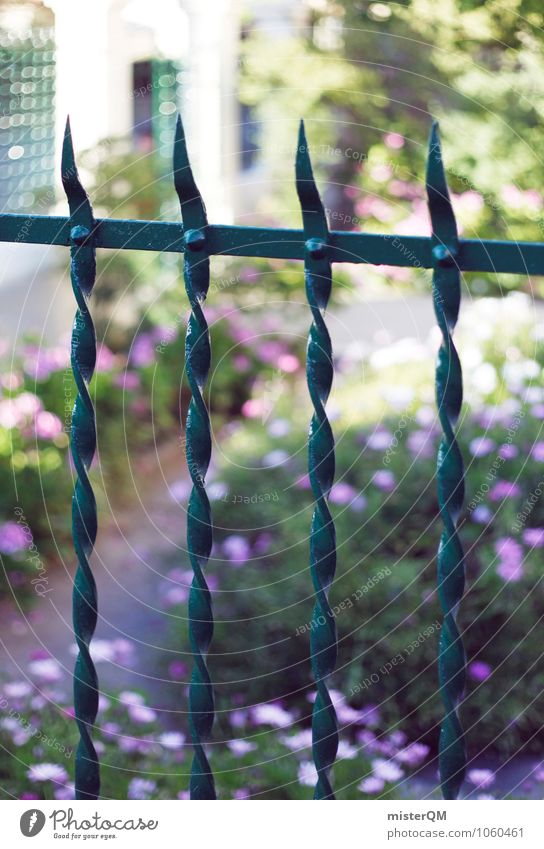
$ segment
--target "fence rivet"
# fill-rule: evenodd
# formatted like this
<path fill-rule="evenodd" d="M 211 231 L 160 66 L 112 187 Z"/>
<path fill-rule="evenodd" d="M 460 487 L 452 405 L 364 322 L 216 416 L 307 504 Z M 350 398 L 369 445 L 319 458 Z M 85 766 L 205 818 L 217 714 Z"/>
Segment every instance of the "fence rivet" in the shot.
<path fill-rule="evenodd" d="M 326 252 L 326 243 L 320 239 L 316 238 L 311 238 L 305 242 L 305 247 L 309 254 L 311 258 L 319 259 L 324 257 Z"/>
<path fill-rule="evenodd" d="M 435 245 L 432 249 L 432 254 L 434 258 L 440 266 L 448 267 L 455 264 L 455 259 L 458 253 L 458 249 L 441 244 L 439 245 Z"/>
<path fill-rule="evenodd" d="M 71 229 L 70 234 L 70 238 L 73 243 L 77 245 L 81 245 L 88 239 L 91 234 L 89 228 L 83 225 L 76 225 Z"/>
<path fill-rule="evenodd" d="M 187 248 L 194 252 L 201 251 L 205 244 L 205 238 L 204 234 L 201 230 L 195 229 L 189 229 L 185 234 L 184 240 Z"/>

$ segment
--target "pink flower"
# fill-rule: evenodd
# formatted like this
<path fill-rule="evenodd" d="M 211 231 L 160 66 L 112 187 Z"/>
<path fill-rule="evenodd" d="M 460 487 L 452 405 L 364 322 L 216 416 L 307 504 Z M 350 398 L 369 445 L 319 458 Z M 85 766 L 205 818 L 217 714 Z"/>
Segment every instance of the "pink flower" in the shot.
<path fill-rule="evenodd" d="M 400 134 L 396 132 L 390 132 L 385 135 L 384 140 L 385 145 L 391 149 L 400 149 L 404 146 L 405 142 L 404 137 Z"/>
<path fill-rule="evenodd" d="M 486 789 L 495 781 L 495 774 L 492 770 L 486 769 L 470 769 L 467 774 L 467 780 L 476 786 L 476 787 Z"/>
<path fill-rule="evenodd" d="M 35 431 L 38 438 L 49 440 L 53 439 L 61 433 L 63 429 L 62 422 L 57 416 L 50 412 L 42 410 L 36 414 L 35 423 Z"/>
<path fill-rule="evenodd" d="M 519 453 L 518 448 L 514 445 L 510 443 L 504 443 L 500 448 L 498 453 L 501 458 L 507 460 L 515 458 Z"/>
<path fill-rule="evenodd" d="M 495 544 L 495 549 L 500 562 L 497 568 L 497 573 L 507 582 L 520 580 L 523 576 L 523 551 L 521 546 L 512 537 L 502 537 Z"/>
<path fill-rule="evenodd" d="M 377 470 L 372 477 L 372 482 L 380 489 L 385 492 L 391 492 L 395 489 L 396 483 L 394 474 L 388 470 Z"/>
<path fill-rule="evenodd" d="M 23 527 L 12 521 L 8 521 L 0 525 L 0 552 L 4 554 L 12 554 L 27 548 L 31 543 L 31 539 Z"/>
<path fill-rule="evenodd" d="M 490 489 L 489 496 L 492 501 L 499 501 L 508 498 L 518 497 L 521 493 L 521 490 L 518 484 L 504 480 L 500 480 Z"/>
<path fill-rule="evenodd" d="M 116 376 L 113 382 L 117 386 L 127 391 L 131 391 L 140 387 L 140 376 L 135 372 L 127 370 L 126 371 Z"/>
<path fill-rule="evenodd" d="M 104 344 L 102 344 L 97 348 L 96 369 L 97 372 L 106 372 L 110 371 L 115 363 L 116 358 L 112 351 Z"/>
<path fill-rule="evenodd" d="M 475 681 L 482 682 L 486 680 L 491 675 L 492 669 L 490 665 L 482 661 L 474 661 L 468 665 L 468 670 L 469 674 Z"/>
<path fill-rule="evenodd" d="M 356 489 L 349 484 L 343 481 L 340 481 L 333 486 L 330 492 L 329 499 L 332 504 L 344 505 L 348 504 L 354 500 L 358 494 Z"/>
<path fill-rule="evenodd" d="M 482 457 L 491 453 L 496 446 L 496 443 L 491 439 L 484 437 L 479 437 L 472 440 L 469 444 L 469 450 L 473 457 Z"/>
<path fill-rule="evenodd" d="M 264 403 L 262 399 L 250 399 L 242 405 L 241 411 L 243 416 L 247 418 L 257 418 L 261 416 L 265 413 L 265 407 Z"/>
<path fill-rule="evenodd" d="M 528 528 L 523 531 L 522 538 L 524 543 L 531 548 L 537 548 L 544 547 L 544 528 Z"/>
<path fill-rule="evenodd" d="M 277 363 L 279 368 L 283 371 L 287 373 L 293 373 L 297 371 L 300 366 L 300 362 L 297 357 L 292 354 L 287 353 L 279 356 Z"/>

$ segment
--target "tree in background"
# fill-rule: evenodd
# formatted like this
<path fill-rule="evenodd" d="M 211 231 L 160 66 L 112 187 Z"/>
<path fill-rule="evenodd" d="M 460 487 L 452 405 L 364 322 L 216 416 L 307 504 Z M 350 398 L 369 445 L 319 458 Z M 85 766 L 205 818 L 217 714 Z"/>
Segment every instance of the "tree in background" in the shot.
<path fill-rule="evenodd" d="M 282 176 L 281 217 L 298 218 L 297 204 L 284 202 L 292 187 L 286 178 L 287 152 L 294 151 L 295 123 L 301 115 L 306 117 L 315 166 L 327 183 L 326 201 L 333 229 L 360 229 L 428 234 L 423 182 L 428 132 L 432 118 L 440 119 L 449 179 L 458 218 L 466 238 L 544 239 L 544 205 L 540 187 L 544 185 L 542 116 L 544 111 L 543 7 L 535 0 L 505 0 L 485 3 L 468 0 L 411 0 L 399 3 L 379 3 L 360 0 L 308 0 L 305 23 L 287 40 L 249 31 L 244 41 L 241 88 L 242 101 L 254 106 L 261 123 L 261 154 L 275 177 Z M 521 287 L 535 294 L 534 286 L 543 285 L 525 278 L 469 275 L 469 284 L 475 294 Z M 279 207 L 268 198 L 262 211 L 273 215 Z"/>

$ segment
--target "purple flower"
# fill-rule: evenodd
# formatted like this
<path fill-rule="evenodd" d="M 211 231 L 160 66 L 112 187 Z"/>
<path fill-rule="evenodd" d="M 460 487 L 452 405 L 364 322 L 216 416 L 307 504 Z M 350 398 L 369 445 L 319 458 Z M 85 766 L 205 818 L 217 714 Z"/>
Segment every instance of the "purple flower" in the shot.
<path fill-rule="evenodd" d="M 0 526 L 0 552 L 4 554 L 12 554 L 27 548 L 31 544 L 31 540 L 28 534 L 23 527 L 12 521 L 8 521 Z"/>
<path fill-rule="evenodd" d="M 492 513 L 490 509 L 485 505 L 478 505 L 472 512 L 472 520 L 480 524 L 487 524 L 492 518 Z"/>
<path fill-rule="evenodd" d="M 155 354 L 152 336 L 147 333 L 140 333 L 133 342 L 130 350 L 129 359 L 132 366 L 139 367 L 145 367 L 154 362 Z"/>
<path fill-rule="evenodd" d="M 413 455 L 424 458 L 431 458 L 434 454 L 434 446 L 431 432 L 424 430 L 416 430 L 408 435 L 406 443 L 408 448 Z"/>
<path fill-rule="evenodd" d="M 127 391 L 134 390 L 140 387 L 140 376 L 135 372 L 128 370 L 115 376 L 114 383 L 115 385 Z"/>
<path fill-rule="evenodd" d="M 468 771 L 467 776 L 468 781 L 476 786 L 476 787 L 486 789 L 495 781 L 495 774 L 492 770 L 479 768 L 481 769 L 472 769 Z"/>
<path fill-rule="evenodd" d="M 544 442 L 541 441 L 534 444 L 532 448 L 531 454 L 534 460 L 540 462 L 544 462 Z"/>
<path fill-rule="evenodd" d="M 519 453 L 519 449 L 514 445 L 509 443 L 505 443 L 500 447 L 499 451 L 499 455 L 502 459 L 507 460 L 515 458 Z"/>
<path fill-rule="evenodd" d="M 187 665 L 181 661 L 175 660 L 168 666 L 169 674 L 173 680 L 183 680 L 187 673 Z"/>
<path fill-rule="evenodd" d="M 139 778 L 135 778 L 130 781 L 128 788 L 128 798 L 135 800 L 148 800 L 156 788 L 156 783 L 151 780 Z"/>
<path fill-rule="evenodd" d="M 131 720 L 138 724 L 145 724 L 153 722 L 157 717 L 156 711 L 144 705 L 128 705 L 128 713 Z"/>
<path fill-rule="evenodd" d="M 544 404 L 540 403 L 542 404 L 537 404 L 532 407 L 531 410 L 531 415 L 536 418 L 540 419 L 544 419 Z"/>
<path fill-rule="evenodd" d="M 397 752 L 396 757 L 398 761 L 412 767 L 419 765 L 427 756 L 429 752 L 429 746 L 418 742 L 414 742 Z"/>
<path fill-rule="evenodd" d="M 497 568 L 497 573 L 507 582 L 520 580 L 523 576 L 523 550 L 520 544 L 510 537 L 501 537 L 495 544 L 495 549 L 500 562 Z"/>
<path fill-rule="evenodd" d="M 393 437 L 392 433 L 389 430 L 378 429 L 368 436 L 366 445 L 372 450 L 382 451 L 387 449 L 391 444 Z"/>
<path fill-rule="evenodd" d="M 380 489 L 385 492 L 391 492 L 395 489 L 396 481 L 394 474 L 390 471 L 386 470 L 377 470 L 372 477 L 372 482 Z"/>
<path fill-rule="evenodd" d="M 519 496 L 521 494 L 521 490 L 518 484 L 504 480 L 500 480 L 490 489 L 489 496 L 492 501 L 500 501 L 507 498 L 511 498 Z"/>
<path fill-rule="evenodd" d="M 544 528 L 528 528 L 523 531 L 522 538 L 524 543 L 531 548 L 537 548 L 544 547 Z"/>
<path fill-rule="evenodd" d="M 240 566 L 247 562 L 251 556 L 251 547 L 247 539 L 240 535 L 235 534 L 229 536 L 223 541 L 222 550 L 227 559 L 235 566 Z"/>
<path fill-rule="evenodd" d="M 233 798 L 237 800 L 245 800 L 249 799 L 250 795 L 248 788 L 240 788 L 235 790 L 233 794 Z"/>
<path fill-rule="evenodd" d="M 75 785 L 71 782 L 63 786 L 60 786 L 54 790 L 54 795 L 55 799 L 60 800 L 70 800 L 74 798 L 75 790 Z"/>
<path fill-rule="evenodd" d="M 485 437 L 479 437 L 472 440 L 469 444 L 469 450 L 473 457 L 482 457 L 491 453 L 496 446 L 494 441 Z"/>
<path fill-rule="evenodd" d="M 349 504 L 357 497 L 358 493 L 356 489 L 349 484 L 343 481 L 340 481 L 334 485 L 331 489 L 329 497 L 330 502 L 334 504 L 343 505 Z"/>
<path fill-rule="evenodd" d="M 475 681 L 482 682 L 486 680 L 492 674 L 492 669 L 490 665 L 482 661 L 474 661 L 468 665 L 468 673 Z"/>
<path fill-rule="evenodd" d="M 358 785 L 358 789 L 363 793 L 369 795 L 374 795 L 382 791 L 385 785 L 384 780 L 375 776 L 370 776 L 365 779 Z"/>

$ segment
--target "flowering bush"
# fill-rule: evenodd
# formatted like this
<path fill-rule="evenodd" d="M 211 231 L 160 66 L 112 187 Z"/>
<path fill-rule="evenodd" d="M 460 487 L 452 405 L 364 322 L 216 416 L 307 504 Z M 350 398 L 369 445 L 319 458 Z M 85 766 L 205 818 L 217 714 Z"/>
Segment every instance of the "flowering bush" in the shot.
<path fill-rule="evenodd" d="M 69 361 L 69 340 L 49 348 L 27 343 L 13 358 L 0 377 L 0 552 L 12 591 L 26 593 L 32 580 L 36 590 L 44 562 L 72 558 L 70 539 L 70 501 L 74 475 L 68 451 L 71 418 L 76 392 Z M 96 373 L 90 388 L 96 408 L 98 450 L 92 473 L 99 504 L 102 487 L 111 484 L 118 498 L 128 495 L 131 478 L 130 457 L 161 440 L 180 438 L 188 401 L 188 392 L 184 379 L 183 339 L 186 314 L 167 324 L 142 328 L 128 341 L 126 350 L 112 351 L 105 345 L 98 345 Z M 212 409 L 219 425 L 226 416 L 236 416 L 248 400 L 253 383 L 258 379 L 273 385 L 292 381 L 301 368 L 300 344 L 286 344 L 278 335 L 278 322 L 269 321 L 257 345 L 253 323 L 230 309 L 208 311 L 215 360 L 222 364 L 213 375 Z M 180 446 L 180 468 L 184 454 Z"/>
<path fill-rule="evenodd" d="M 73 799 L 74 754 L 77 738 L 71 703 L 65 684 L 66 673 L 53 659 L 37 653 L 19 680 L 0 684 L 0 743 L 9 757 L 3 759 L 3 790 L 11 796 L 22 799 Z M 247 708 L 233 708 L 221 725 L 220 738 L 215 740 L 212 755 L 220 797 L 233 799 L 266 798 L 310 799 L 317 776 L 311 758 L 311 733 L 308 723 L 308 702 L 304 711 L 289 710 L 281 701 L 270 701 Z M 126 690 L 100 697 L 99 715 L 95 732 L 95 744 L 102 763 L 102 794 L 103 798 L 156 799 L 187 799 L 191 752 L 185 725 L 165 728 L 158 713 L 139 692 Z M 357 710 L 350 707 L 342 693 L 331 692 L 343 733 L 334 770 L 338 798 L 411 798 L 426 773 L 426 793 L 432 793 L 433 772 L 428 770 L 429 746 L 419 742 L 411 742 L 400 729 L 384 731 L 380 712 L 373 704 Z M 473 769 L 468 776 L 468 795 L 479 796 L 481 790 L 492 791 L 495 777 L 491 769 Z M 524 790 L 525 795 L 537 794 L 544 772 L 535 761 L 532 780 Z M 120 647 L 101 643 L 109 661 L 118 659 Z M 135 649 L 125 640 L 122 653 Z"/>
<path fill-rule="evenodd" d="M 339 657 L 334 682 L 355 710 L 370 701 L 377 705 L 388 728 L 405 718 L 405 730 L 435 749 L 442 708 L 437 690 L 436 656 L 441 617 L 436 590 L 436 553 L 441 531 L 436 501 L 435 458 L 441 433 L 432 398 L 434 338 L 428 344 L 401 342 L 356 363 L 338 361 L 340 376 L 329 409 L 337 441 L 337 475 L 329 498 L 337 528 L 338 569 L 330 595 L 339 633 Z M 468 692 L 461 711 L 471 740 L 502 752 L 516 752 L 522 742 L 536 750 L 543 704 L 541 683 L 533 663 L 538 654 L 538 624 L 544 613 L 540 583 L 544 541 L 543 356 L 536 346 L 543 328 L 534 324 L 522 296 L 515 295 L 498 304 L 488 300 L 476 305 L 459 331 L 459 346 L 466 373 L 466 404 L 458 428 L 467 468 L 467 491 L 461 531 L 466 553 L 467 590 L 459 616 L 468 655 Z M 214 645 L 221 646 L 221 659 L 209 658 L 213 676 L 226 703 L 238 695 L 241 680 L 249 702 L 264 701 L 272 692 L 300 711 L 311 684 L 308 662 L 309 636 L 316 625 L 307 563 L 312 500 L 306 468 L 306 429 L 312 411 L 301 384 L 295 407 L 286 391 L 271 413 L 262 417 L 263 389 L 255 382 L 253 397 L 243 406 L 244 422 L 230 425 L 221 442 L 221 462 L 212 475 L 209 487 L 216 531 L 209 571 L 217 620 Z"/>

